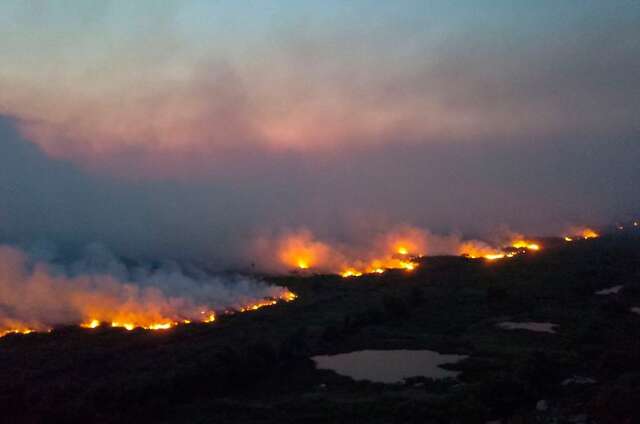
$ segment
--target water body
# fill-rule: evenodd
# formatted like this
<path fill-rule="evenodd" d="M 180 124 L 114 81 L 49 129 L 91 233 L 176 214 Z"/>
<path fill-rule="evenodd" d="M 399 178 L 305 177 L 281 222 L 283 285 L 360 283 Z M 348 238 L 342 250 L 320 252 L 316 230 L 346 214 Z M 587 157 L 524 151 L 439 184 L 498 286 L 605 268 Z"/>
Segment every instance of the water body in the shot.
<path fill-rule="evenodd" d="M 623 287 L 623 285 L 619 285 L 600 290 L 595 292 L 596 295 L 606 295 L 617 294 Z"/>
<path fill-rule="evenodd" d="M 559 325 L 547 322 L 503 322 L 498 324 L 498 327 L 509 330 L 517 330 L 521 329 L 526 330 L 537 332 L 555 333 L 554 327 Z"/>
<path fill-rule="evenodd" d="M 347 376 L 357 380 L 368 380 L 373 382 L 390 383 L 398 383 L 409 377 L 423 376 L 436 379 L 457 376 L 459 372 L 442 369 L 439 365 L 455 363 L 468 357 L 464 355 L 448 355 L 428 350 L 364 350 L 344 354 L 315 356 L 311 358 L 319 369 L 325 369 L 332 370 L 339 374 Z"/>

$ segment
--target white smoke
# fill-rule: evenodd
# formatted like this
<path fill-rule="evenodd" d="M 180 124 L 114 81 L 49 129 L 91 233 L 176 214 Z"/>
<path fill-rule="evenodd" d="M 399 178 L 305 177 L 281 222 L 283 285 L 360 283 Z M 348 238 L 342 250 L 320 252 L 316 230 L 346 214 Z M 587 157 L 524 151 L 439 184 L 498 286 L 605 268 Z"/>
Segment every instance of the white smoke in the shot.
<path fill-rule="evenodd" d="M 29 253 L 15 246 L 0 245 L 0 333 L 15 329 L 44 330 L 57 325 L 78 324 L 89 321 L 130 323 L 136 326 L 148 326 L 154 324 L 204 320 L 216 311 L 237 310 L 262 302 L 266 299 L 286 299 L 290 292 L 286 289 L 244 276 L 213 275 L 196 266 L 182 267 L 176 263 L 169 262 L 150 265 L 127 265 L 102 246 L 94 245 L 88 247 L 79 260 L 65 263 L 51 260 L 52 254 L 46 250 Z"/>

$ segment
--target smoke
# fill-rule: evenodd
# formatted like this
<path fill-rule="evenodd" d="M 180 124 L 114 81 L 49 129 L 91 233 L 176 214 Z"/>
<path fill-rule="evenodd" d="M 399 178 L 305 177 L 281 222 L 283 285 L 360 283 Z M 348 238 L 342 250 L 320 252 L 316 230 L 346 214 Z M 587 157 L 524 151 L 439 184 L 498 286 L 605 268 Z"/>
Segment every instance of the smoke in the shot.
<path fill-rule="evenodd" d="M 399 225 L 373 234 L 356 242 L 341 242 L 335 239 L 320 239 L 307 228 L 301 228 L 297 230 L 287 230 L 279 234 L 263 235 L 257 238 L 252 246 L 252 255 L 258 268 L 263 271 L 278 273 L 309 271 L 353 275 L 363 273 L 381 273 L 390 268 L 395 268 L 412 270 L 414 266 L 412 259 L 419 256 L 462 255 L 473 257 L 484 257 L 501 254 L 503 248 L 511 246 L 517 241 L 525 240 L 523 236 L 505 229 L 495 234 L 492 240 L 485 241 L 465 238 L 460 234 L 455 233 L 446 235 L 435 234 L 427 230 L 407 225 Z"/>
<path fill-rule="evenodd" d="M 274 251 L 303 250 L 331 270 L 388 255 L 379 238 L 403 225 L 430 230 L 424 253 L 457 253 L 461 250 L 492 251 L 504 225 L 529 235 L 561 235 L 570 225 L 603 225 L 633 216 L 640 208 L 640 147 L 636 112 L 640 109 L 638 7 L 591 3 L 583 7 L 555 2 L 526 7 L 426 5 L 393 2 L 341 9 L 306 5 L 267 6 L 212 2 L 202 10 L 176 4 L 153 7 L 114 3 L 68 8 L 14 2 L 0 18 L 7 30 L 0 44 L 5 59 L 0 72 L 0 239 L 12 243 L 46 239 L 73 248 L 99 240 L 119 255 L 144 260 L 159 258 L 200 261 L 215 269 L 248 269 L 253 262 L 268 270 L 296 265 Z M 210 16 L 223 16 L 227 23 L 211 26 Z M 285 243 L 290 232 L 299 236 Z M 226 30 L 229 21 L 238 32 Z"/>
<path fill-rule="evenodd" d="M 211 321 L 215 312 L 230 310 L 242 310 L 267 300 L 280 299 L 289 300 L 291 295 L 288 290 L 244 276 L 215 276 L 196 266 L 181 266 L 171 262 L 143 265 L 127 265 L 101 245 L 88 246 L 79 259 L 71 261 L 50 260 L 57 255 L 49 250 L 36 249 L 31 253 L 14 246 L 0 245 L 0 333 L 12 330 L 45 330 L 57 325 L 101 322 L 129 328 L 163 326 L 188 321 Z"/>

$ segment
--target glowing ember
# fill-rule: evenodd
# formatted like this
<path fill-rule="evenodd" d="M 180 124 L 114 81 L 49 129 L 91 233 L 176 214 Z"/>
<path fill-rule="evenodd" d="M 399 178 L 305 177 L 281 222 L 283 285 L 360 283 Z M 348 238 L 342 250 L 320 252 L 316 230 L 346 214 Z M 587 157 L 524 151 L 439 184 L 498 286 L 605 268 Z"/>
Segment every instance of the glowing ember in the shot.
<path fill-rule="evenodd" d="M 410 271 L 414 270 L 416 266 L 416 264 L 412 262 L 406 262 L 404 261 L 400 263 L 400 267 L 405 270 Z"/>
<path fill-rule="evenodd" d="M 115 321 L 111 323 L 111 326 L 115 328 L 124 328 L 129 331 L 130 331 L 137 327 L 132 323 L 123 323 Z"/>
<path fill-rule="evenodd" d="M 286 302 L 290 302 L 296 299 L 298 296 L 294 293 L 290 291 L 288 291 L 284 294 L 283 299 Z"/>
<path fill-rule="evenodd" d="M 29 334 L 35 332 L 35 330 L 26 328 L 22 328 L 24 329 L 11 329 L 3 331 L 0 332 L 0 337 L 7 336 L 5 335 L 12 334 Z"/>
<path fill-rule="evenodd" d="M 204 311 L 201 313 L 206 316 L 203 320 L 202 322 L 207 323 L 211 323 L 215 321 L 216 320 L 216 316 L 215 313 L 211 312 L 208 314 Z"/>
<path fill-rule="evenodd" d="M 290 269 L 307 270 L 314 268 L 327 261 L 330 254 L 330 250 L 329 246 L 316 240 L 311 232 L 305 229 L 298 231 L 285 234 L 277 243 L 276 251 L 279 262 L 283 264 Z M 259 253 L 260 256 L 265 253 Z"/>
<path fill-rule="evenodd" d="M 540 245 L 534 242 L 525 240 L 518 240 L 514 242 L 513 242 L 511 246 L 518 249 L 525 249 L 530 250 L 537 251 L 541 249 Z"/>
<path fill-rule="evenodd" d="M 566 242 L 572 242 L 573 240 L 573 238 L 568 236 L 565 236 L 564 239 Z"/>
<path fill-rule="evenodd" d="M 492 261 L 505 258 L 506 256 L 506 254 L 502 253 L 497 253 L 495 254 L 489 254 L 482 256 L 486 259 Z"/>
<path fill-rule="evenodd" d="M 146 329 L 153 330 L 163 330 L 168 329 L 175 325 L 177 325 L 177 323 L 156 323 L 151 325 L 147 327 L 143 327 Z"/>
<path fill-rule="evenodd" d="M 92 328 L 90 329 L 96 328 L 101 325 L 101 322 L 98 320 L 94 319 L 90 321 L 85 323 L 80 324 L 81 327 L 86 328 Z"/>
<path fill-rule="evenodd" d="M 168 330 L 179 325 L 194 322 L 213 322 L 216 317 L 214 308 L 231 308 L 237 312 L 253 310 L 282 301 L 292 301 L 297 297 L 284 287 L 272 286 L 248 277 L 202 277 L 194 279 L 175 271 L 137 269 L 131 272 L 141 281 L 121 281 L 111 274 L 92 273 L 66 276 L 61 268 L 54 270 L 46 263 L 36 263 L 33 267 L 26 252 L 9 246 L 0 245 L 0 334 L 42 332 L 57 326 L 77 325 L 82 328 L 93 329 L 100 327 L 122 328 L 128 331 L 136 329 L 147 330 Z M 165 282 L 174 279 L 180 280 L 173 291 Z"/>
<path fill-rule="evenodd" d="M 278 302 L 274 300 L 265 300 L 265 301 L 254 304 L 244 307 L 240 309 L 240 312 L 253 311 L 254 311 L 266 306 L 270 306 L 274 305 Z"/>
<path fill-rule="evenodd" d="M 340 274 L 343 278 L 356 277 L 363 275 L 363 273 L 358 271 L 354 269 L 348 269 L 340 273 Z"/>
<path fill-rule="evenodd" d="M 589 239 L 598 238 L 599 236 L 599 234 L 593 230 L 589 229 L 585 229 L 581 234 L 581 236 L 585 239 Z"/>
<path fill-rule="evenodd" d="M 135 329 L 152 330 L 167 330 L 172 328 L 181 324 L 189 324 L 193 321 L 186 319 L 179 321 L 154 322 L 146 324 L 139 324 L 134 322 L 124 321 L 111 321 L 110 326 L 114 328 L 123 328 L 129 332 Z M 280 300 L 287 302 L 291 302 L 297 298 L 296 294 L 288 290 L 283 293 L 279 299 L 268 299 L 241 307 L 238 312 L 254 311 L 264 307 L 275 305 Z M 16 328 L 5 330 L 0 332 L 0 337 L 10 334 L 29 334 L 37 330 L 26 328 Z M 83 328 L 93 329 L 102 325 L 101 321 L 97 319 L 90 319 L 78 325 Z M 216 314 L 212 311 L 200 311 L 203 316 L 201 323 L 213 323 L 216 319 Z M 234 313 L 234 311 L 229 311 L 229 313 Z"/>

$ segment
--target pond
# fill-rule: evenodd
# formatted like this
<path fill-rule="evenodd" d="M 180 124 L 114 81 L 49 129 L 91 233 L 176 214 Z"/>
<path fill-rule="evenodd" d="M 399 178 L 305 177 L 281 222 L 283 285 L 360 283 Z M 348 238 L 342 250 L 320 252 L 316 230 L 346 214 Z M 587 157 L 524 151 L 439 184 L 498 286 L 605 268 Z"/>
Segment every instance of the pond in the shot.
<path fill-rule="evenodd" d="M 464 355 L 443 354 L 428 350 L 364 350 L 343 354 L 316 356 L 311 358 L 316 364 L 317 368 L 332 370 L 339 374 L 350 377 L 356 380 L 368 380 L 373 382 L 390 383 L 401 383 L 405 378 L 422 376 L 437 379 L 457 376 L 459 372 L 443 369 L 439 365 L 455 363 L 468 357 Z"/>
<path fill-rule="evenodd" d="M 502 329 L 511 330 L 527 330 L 536 332 L 555 333 L 554 327 L 559 325 L 547 322 L 503 322 L 496 325 Z"/>
<path fill-rule="evenodd" d="M 617 294 L 623 287 L 623 285 L 619 285 L 600 290 L 595 292 L 596 295 L 606 295 Z"/>

